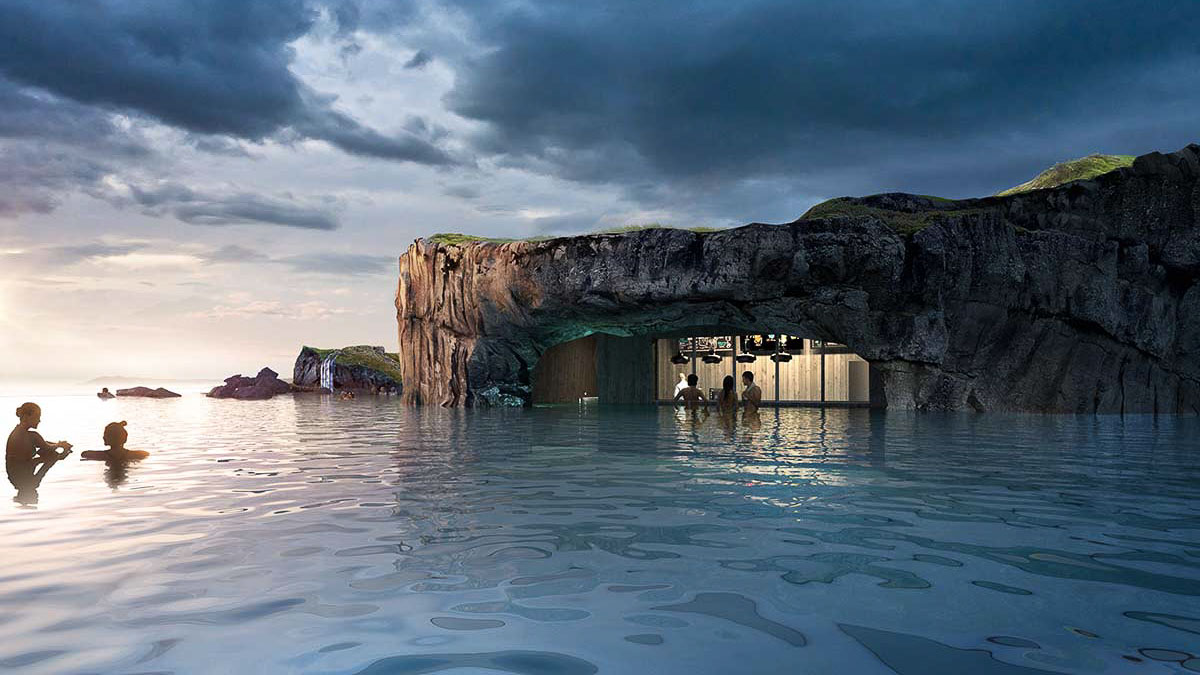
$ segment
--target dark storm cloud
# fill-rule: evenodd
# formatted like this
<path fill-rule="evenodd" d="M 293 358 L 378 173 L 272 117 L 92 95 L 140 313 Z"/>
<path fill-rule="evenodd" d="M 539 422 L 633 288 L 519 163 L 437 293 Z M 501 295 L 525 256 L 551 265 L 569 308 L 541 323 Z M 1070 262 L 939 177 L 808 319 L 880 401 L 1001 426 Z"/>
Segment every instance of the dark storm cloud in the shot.
<path fill-rule="evenodd" d="M 475 146 L 508 162 L 584 181 L 625 185 L 643 199 L 655 197 L 654 182 L 669 182 L 673 193 L 719 201 L 741 181 L 782 181 L 778 189 L 815 192 L 918 188 L 960 194 L 1002 188 L 1056 161 L 1092 152 L 1171 150 L 1200 136 L 1194 111 L 1200 102 L 1200 4 L 1184 0 L 1149 4 L 1132 1 L 1100 0 L 1083 4 L 1020 0 L 1005 2 L 914 2 L 778 1 L 659 3 L 625 1 L 590 3 L 551 0 L 537 3 L 458 3 L 478 20 L 478 35 L 491 49 L 461 64 L 447 104 L 459 114 L 488 124 Z"/>
<path fill-rule="evenodd" d="M 117 126 L 108 114 L 88 106 L 17 86 L 0 77 L 0 216 L 10 216 L 28 212 L 46 213 L 53 210 L 58 204 L 62 193 L 91 187 L 111 171 L 111 164 L 149 161 L 152 154 L 137 129 Z"/>
<path fill-rule="evenodd" d="M 169 213 L 181 221 L 195 225 L 217 226 L 243 224 L 268 224 L 306 229 L 333 230 L 339 226 L 337 218 L 328 208 L 300 203 L 291 198 L 278 198 L 249 193 L 222 194 L 203 191 L 176 182 L 165 181 L 147 185 L 134 184 L 95 195 L 119 205 L 131 203 L 142 208 L 144 212 L 154 215 Z"/>
<path fill-rule="evenodd" d="M 216 0 L 163 0 L 151 3 L 104 0 L 92 2 L 45 2 L 41 0 L 9 0 L 0 5 L 0 72 L 12 80 L 46 90 L 81 103 L 136 112 L 191 132 L 260 140 L 286 130 L 328 142 L 352 154 L 437 165 L 452 164 L 450 156 L 421 137 L 406 133 L 394 138 L 365 127 L 332 107 L 332 101 L 308 90 L 288 69 L 294 54 L 289 44 L 310 31 L 315 19 L 315 8 L 302 0 L 248 0 L 232 3 Z M 351 9 L 343 9 L 338 21 L 355 22 Z"/>

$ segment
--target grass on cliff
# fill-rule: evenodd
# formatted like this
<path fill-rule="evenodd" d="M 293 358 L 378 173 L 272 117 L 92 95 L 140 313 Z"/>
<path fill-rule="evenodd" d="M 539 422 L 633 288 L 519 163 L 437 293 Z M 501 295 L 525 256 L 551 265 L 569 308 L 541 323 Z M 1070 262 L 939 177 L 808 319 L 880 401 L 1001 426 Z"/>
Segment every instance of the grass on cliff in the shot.
<path fill-rule="evenodd" d="M 1031 180 L 1006 190 L 999 192 L 996 196 L 1007 196 L 1038 189 L 1052 188 L 1073 181 L 1090 179 L 1117 169 L 1131 166 L 1135 157 L 1130 155 L 1114 155 L 1094 154 L 1086 157 L 1057 164 L 1041 173 Z"/>
<path fill-rule="evenodd" d="M 438 233 L 424 238 L 427 242 L 445 245 L 464 245 L 474 243 L 508 243 L 518 241 L 532 242 L 549 240 L 555 237 L 540 236 L 516 239 L 512 238 L 503 238 L 487 237 L 457 233 Z M 632 225 L 608 228 L 582 234 L 619 234 L 654 229 L 681 229 L 696 232 L 711 232 L 718 231 L 725 228 L 705 227 L 676 227 L 655 223 L 644 225 Z"/>
<path fill-rule="evenodd" d="M 322 360 L 335 351 L 340 352 L 335 359 L 336 364 L 349 367 L 358 366 L 365 367 L 386 374 L 397 382 L 401 382 L 400 366 L 398 353 L 387 353 L 381 354 L 372 347 L 365 345 L 359 345 L 336 349 L 321 349 L 307 346 L 303 349 L 311 350 Z"/>
<path fill-rule="evenodd" d="M 855 202 L 855 198 L 842 197 L 825 201 L 812 207 L 803 215 L 802 219 L 866 216 L 874 217 L 880 220 L 902 235 L 912 235 L 937 222 L 949 217 L 962 216 L 980 212 L 980 209 L 954 209 L 908 212 L 868 206 Z M 953 200 L 936 197 L 921 195 L 934 201 L 948 202 Z"/>

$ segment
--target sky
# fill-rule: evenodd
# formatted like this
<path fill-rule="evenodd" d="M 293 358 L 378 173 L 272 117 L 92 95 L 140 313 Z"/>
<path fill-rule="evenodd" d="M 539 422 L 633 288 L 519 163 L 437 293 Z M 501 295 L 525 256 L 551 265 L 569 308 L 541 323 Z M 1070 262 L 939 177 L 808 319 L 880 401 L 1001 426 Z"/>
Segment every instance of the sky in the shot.
<path fill-rule="evenodd" d="M 725 226 L 794 220 L 813 204 L 831 197 L 899 191 L 955 197 L 983 196 L 1022 182 L 1054 163 L 1094 153 L 1140 154 L 1200 141 L 1200 5 L 1192 0 L 1055 2 L 1040 0 L 791 0 L 697 1 L 379 0 L 3 0 L 0 4 L 0 352 L 8 356 L 1 380 L 60 379 L 81 381 L 104 375 L 216 379 L 269 366 L 287 375 L 301 346 L 396 345 L 394 298 L 397 258 L 416 238 L 443 231 L 507 237 L 566 235 L 625 225 Z"/>

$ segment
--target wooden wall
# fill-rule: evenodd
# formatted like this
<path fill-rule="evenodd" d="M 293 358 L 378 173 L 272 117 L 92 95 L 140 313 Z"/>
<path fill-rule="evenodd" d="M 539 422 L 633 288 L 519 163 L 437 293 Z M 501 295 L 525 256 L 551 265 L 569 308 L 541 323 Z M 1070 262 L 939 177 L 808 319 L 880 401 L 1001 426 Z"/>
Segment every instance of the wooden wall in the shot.
<path fill-rule="evenodd" d="M 654 349 L 649 337 L 619 337 L 597 333 L 595 351 L 596 391 L 600 402 L 606 404 L 648 404 L 654 402 Z"/>
<path fill-rule="evenodd" d="M 596 363 L 597 343 L 596 336 L 589 336 L 569 342 L 556 345 L 546 350 L 539 360 L 533 374 L 532 393 L 534 403 L 561 403 L 578 401 L 579 397 L 597 395 L 597 374 Z"/>

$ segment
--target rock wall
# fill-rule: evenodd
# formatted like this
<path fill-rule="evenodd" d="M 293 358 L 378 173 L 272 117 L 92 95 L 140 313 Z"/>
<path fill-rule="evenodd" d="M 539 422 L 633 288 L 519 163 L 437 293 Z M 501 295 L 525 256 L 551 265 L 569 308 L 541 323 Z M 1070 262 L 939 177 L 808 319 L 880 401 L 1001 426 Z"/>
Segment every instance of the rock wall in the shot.
<path fill-rule="evenodd" d="M 1200 401 L 1200 146 L 1192 145 L 1177 153 L 1140 156 L 1133 166 L 1091 180 L 1014 196 L 952 201 L 895 194 L 845 200 L 837 205 L 843 215 L 706 233 L 661 229 L 526 242 L 441 245 L 417 240 L 401 258 L 396 303 L 405 401 L 445 406 L 528 403 L 531 371 L 548 346 L 593 333 L 640 335 L 699 326 L 805 335 L 844 343 L 878 367 L 886 406 L 934 410 L 1000 410 L 1054 412 L 1199 412 Z"/>
<path fill-rule="evenodd" d="M 375 391 L 380 387 L 399 391 L 402 387 L 399 372 L 399 363 L 381 347 L 360 345 L 338 349 L 333 364 L 334 388 Z M 306 346 L 301 349 L 294 364 L 292 383 L 301 387 L 319 387 L 321 364 L 324 358 L 323 351 Z"/>

